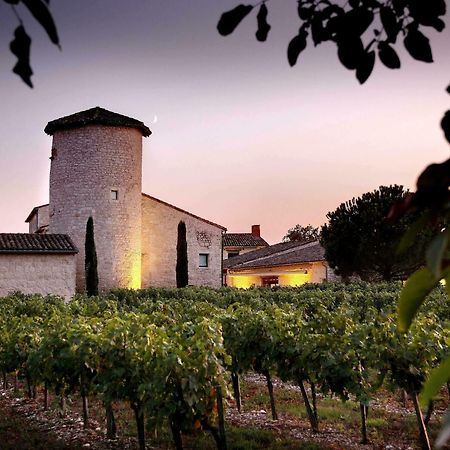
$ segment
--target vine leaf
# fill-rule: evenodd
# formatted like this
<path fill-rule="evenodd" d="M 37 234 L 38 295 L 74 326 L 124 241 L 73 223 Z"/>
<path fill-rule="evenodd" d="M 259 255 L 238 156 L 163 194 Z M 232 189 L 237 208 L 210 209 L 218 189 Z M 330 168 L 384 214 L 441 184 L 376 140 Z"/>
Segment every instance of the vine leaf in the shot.
<path fill-rule="evenodd" d="M 429 40 L 426 36 L 417 29 L 413 28 L 410 28 L 404 40 L 404 44 L 406 49 L 413 58 L 417 60 L 429 63 L 433 62 L 432 52 Z"/>
<path fill-rule="evenodd" d="M 391 8 L 385 6 L 380 8 L 380 16 L 381 22 L 385 31 L 389 42 L 394 43 L 396 42 L 397 36 L 400 30 L 395 13 Z"/>
<path fill-rule="evenodd" d="M 14 33 L 14 38 L 10 44 L 10 49 L 13 54 L 19 59 L 12 70 L 15 74 L 19 75 L 22 79 L 29 87 L 33 88 L 33 85 L 31 79 L 33 72 L 30 65 L 30 55 L 31 39 L 26 32 L 23 26 L 21 25 L 17 27 Z"/>
<path fill-rule="evenodd" d="M 429 293 L 435 288 L 439 281 L 427 267 L 425 267 L 418 270 L 411 275 L 406 282 L 401 292 L 398 307 L 398 328 L 400 332 L 406 332 L 409 328 L 419 308 Z"/>
<path fill-rule="evenodd" d="M 445 231 L 440 233 L 436 236 L 433 239 L 429 245 L 426 252 L 426 262 L 427 266 L 436 278 L 440 279 L 442 275 L 442 261 L 444 257 L 446 251 L 448 247 L 449 239 L 449 235 L 450 229 L 446 229 Z"/>
<path fill-rule="evenodd" d="M 388 44 L 388 43 L 383 41 L 379 43 L 378 48 L 378 53 L 380 60 L 387 68 L 392 69 L 398 69 L 402 66 L 399 58 L 396 52 L 393 47 Z"/>
<path fill-rule="evenodd" d="M 371 51 L 365 53 L 363 58 L 360 61 L 356 70 L 356 76 L 360 84 L 364 84 L 370 76 L 373 70 L 375 63 L 375 51 Z"/>
<path fill-rule="evenodd" d="M 30 12 L 33 16 L 41 25 L 47 33 L 52 43 L 53 43 L 59 47 L 59 38 L 55 23 L 51 14 L 48 8 L 48 3 L 41 0 L 21 0 L 22 2 Z"/>
<path fill-rule="evenodd" d="M 252 5 L 239 4 L 239 5 L 229 11 L 223 13 L 220 18 L 217 27 L 218 31 L 222 36 L 226 36 L 232 33 L 244 18 L 252 11 L 253 7 Z"/>
<path fill-rule="evenodd" d="M 267 6 L 263 3 L 262 3 L 258 12 L 257 17 L 258 28 L 256 33 L 256 37 L 258 41 L 262 42 L 266 41 L 269 32 L 271 28 L 270 23 L 269 25 L 267 21 L 268 11 Z"/>
<path fill-rule="evenodd" d="M 307 39 L 308 33 L 304 29 L 300 29 L 299 34 L 292 39 L 289 44 L 287 51 L 288 61 L 291 67 L 295 65 L 301 52 L 306 48 L 307 44 L 306 37 Z"/>
<path fill-rule="evenodd" d="M 431 371 L 429 376 L 424 385 L 421 395 L 421 405 L 426 406 L 430 400 L 432 400 L 439 392 L 441 387 L 449 380 L 450 376 L 450 357 L 449 357 L 443 361 L 436 367 Z"/>

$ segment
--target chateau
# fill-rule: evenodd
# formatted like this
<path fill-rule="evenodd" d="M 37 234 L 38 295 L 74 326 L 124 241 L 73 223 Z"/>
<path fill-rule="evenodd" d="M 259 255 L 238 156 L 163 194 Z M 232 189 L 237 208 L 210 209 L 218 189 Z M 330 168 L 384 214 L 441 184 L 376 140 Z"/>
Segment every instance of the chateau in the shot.
<path fill-rule="evenodd" d="M 176 251 L 178 222 L 185 221 L 187 230 L 189 284 L 219 287 L 222 281 L 222 237 L 226 228 L 142 192 L 142 139 L 151 135 L 150 129 L 140 121 L 97 107 L 49 122 L 44 131 L 52 137 L 49 197 L 49 203 L 33 209 L 26 220 L 29 224 L 29 234 L 0 234 L 0 295 L 15 291 L 59 294 L 67 298 L 85 289 L 84 268 L 84 247 L 86 224 L 91 215 L 94 220 L 96 248 L 98 259 L 99 289 L 104 292 L 112 288 L 170 287 L 176 285 Z"/>

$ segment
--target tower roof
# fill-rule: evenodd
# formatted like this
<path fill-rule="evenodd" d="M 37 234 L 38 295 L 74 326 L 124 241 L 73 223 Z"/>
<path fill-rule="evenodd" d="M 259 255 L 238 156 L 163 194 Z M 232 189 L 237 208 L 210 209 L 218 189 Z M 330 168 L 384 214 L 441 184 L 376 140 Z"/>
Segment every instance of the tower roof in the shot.
<path fill-rule="evenodd" d="M 44 130 L 49 135 L 53 135 L 56 131 L 83 127 L 89 125 L 102 125 L 116 127 L 126 127 L 138 129 L 145 138 L 151 135 L 151 131 L 144 123 L 133 118 L 109 111 L 98 106 L 93 108 L 83 111 L 48 122 L 48 123 Z"/>

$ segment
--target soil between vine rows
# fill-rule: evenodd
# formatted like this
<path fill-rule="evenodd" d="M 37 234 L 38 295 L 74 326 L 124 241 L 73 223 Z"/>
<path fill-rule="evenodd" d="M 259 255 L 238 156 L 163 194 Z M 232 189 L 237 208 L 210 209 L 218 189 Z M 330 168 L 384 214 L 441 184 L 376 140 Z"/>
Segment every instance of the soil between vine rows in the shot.
<path fill-rule="evenodd" d="M 372 403 L 368 430 L 371 443 L 367 445 L 360 445 L 358 405 L 351 401 L 344 403 L 337 399 L 319 398 L 318 411 L 321 418 L 320 433 L 314 434 L 310 430 L 296 386 L 274 380 L 276 400 L 280 418 L 277 422 L 271 419 L 269 402 L 265 387 L 265 379 L 257 374 L 250 374 L 242 381 L 243 412 L 237 413 L 233 400 L 229 398 L 227 415 L 229 449 L 251 450 L 261 448 L 277 450 L 344 450 L 348 449 L 387 450 L 406 450 L 419 448 L 415 418 L 411 404 L 402 405 L 397 397 L 384 391 Z M 14 393 L 13 389 L 0 390 L 0 450 L 70 450 L 83 449 L 104 450 L 137 449 L 133 416 L 127 404 L 118 402 L 114 404 L 119 436 L 116 440 L 106 440 L 103 410 L 100 400 L 92 399 L 90 404 L 91 426 L 87 431 L 83 429 L 80 399 L 73 397 L 69 402 L 69 409 L 65 417 L 61 416 L 56 398 L 52 397 L 49 410 L 43 411 L 42 391 L 35 400 L 25 398 L 21 392 Z M 147 438 L 147 449 L 173 449 L 169 433 L 164 430 L 156 436 L 149 431 Z M 215 446 L 209 436 L 184 436 L 185 449 L 214 450 Z M 443 399 L 437 403 L 430 425 L 430 436 L 435 437 L 448 402 L 444 391 Z"/>

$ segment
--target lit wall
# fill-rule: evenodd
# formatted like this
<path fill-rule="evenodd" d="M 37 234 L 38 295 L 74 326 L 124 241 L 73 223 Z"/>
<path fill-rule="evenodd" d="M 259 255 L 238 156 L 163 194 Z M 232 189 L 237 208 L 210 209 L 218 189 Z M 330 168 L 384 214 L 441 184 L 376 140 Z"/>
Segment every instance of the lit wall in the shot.
<path fill-rule="evenodd" d="M 311 282 L 311 277 L 309 273 L 307 274 L 300 273 L 298 274 L 293 274 L 279 275 L 279 285 L 282 286 L 299 286 L 308 282 Z"/>
<path fill-rule="evenodd" d="M 238 275 L 234 276 L 227 275 L 227 282 L 228 286 L 238 288 L 247 289 L 253 286 L 261 286 L 261 277 L 257 276 Z"/>

